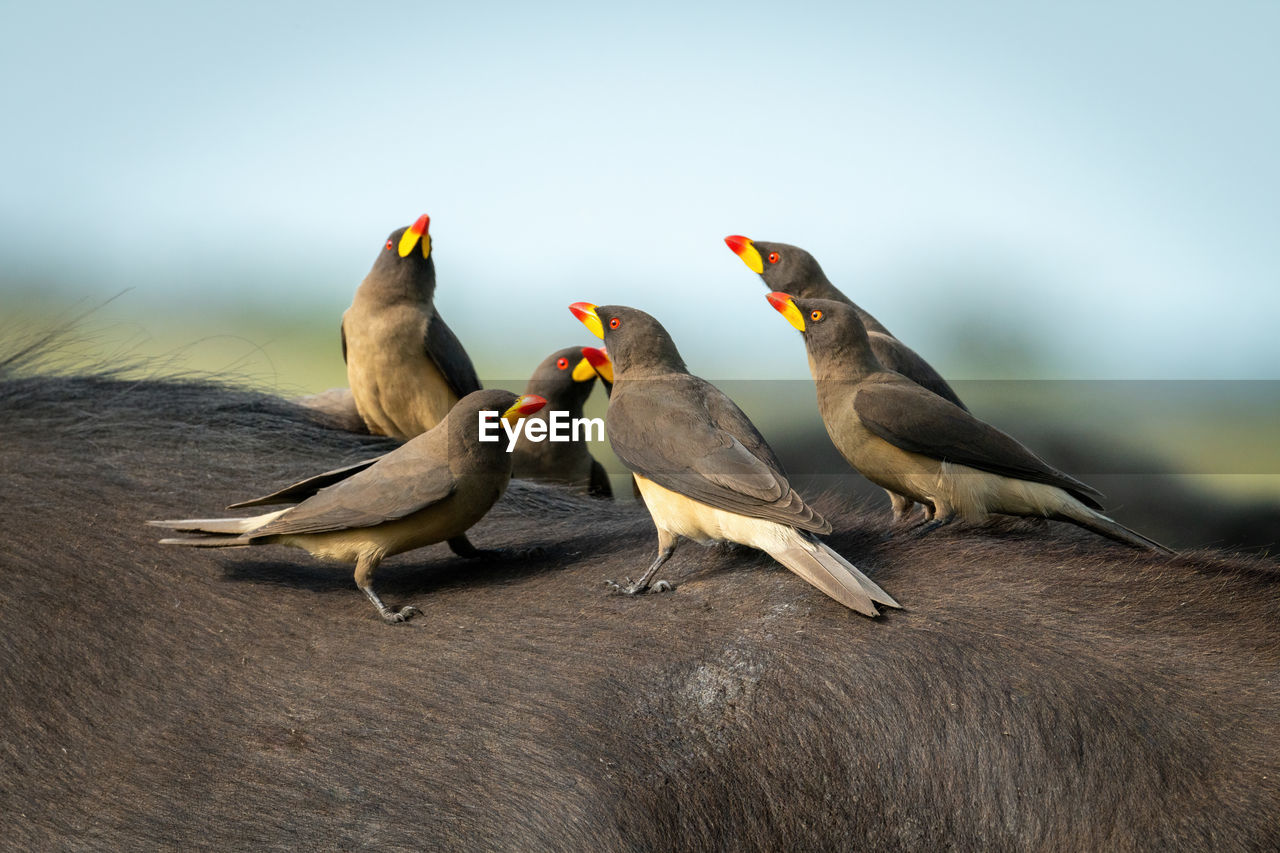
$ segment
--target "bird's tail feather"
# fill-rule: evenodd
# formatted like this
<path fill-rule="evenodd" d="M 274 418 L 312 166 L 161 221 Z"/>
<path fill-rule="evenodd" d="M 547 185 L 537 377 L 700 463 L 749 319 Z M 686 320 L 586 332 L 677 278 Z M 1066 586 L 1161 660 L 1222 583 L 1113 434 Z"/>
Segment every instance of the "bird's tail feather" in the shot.
<path fill-rule="evenodd" d="M 868 616 L 879 616 L 875 603 L 900 609 L 899 604 L 863 573 L 825 544 L 798 534 L 782 547 L 768 552 L 771 556 L 813 586 L 851 609 Z"/>
<path fill-rule="evenodd" d="M 252 545 L 259 543 L 246 536 L 240 536 L 216 534 L 182 538 L 167 538 L 159 540 L 159 544 L 199 547 L 240 547 Z"/>
<path fill-rule="evenodd" d="M 213 534 L 238 535 L 251 532 L 290 510 L 286 509 L 255 516 L 231 518 L 164 520 L 147 521 L 149 525 L 185 532 L 193 532 Z"/>
<path fill-rule="evenodd" d="M 1070 512 L 1062 513 L 1059 517 L 1112 540 L 1138 548 L 1173 555 L 1177 554 L 1174 550 L 1127 527 L 1102 514 L 1082 506 L 1078 509 L 1074 507 L 1066 507 Z"/>

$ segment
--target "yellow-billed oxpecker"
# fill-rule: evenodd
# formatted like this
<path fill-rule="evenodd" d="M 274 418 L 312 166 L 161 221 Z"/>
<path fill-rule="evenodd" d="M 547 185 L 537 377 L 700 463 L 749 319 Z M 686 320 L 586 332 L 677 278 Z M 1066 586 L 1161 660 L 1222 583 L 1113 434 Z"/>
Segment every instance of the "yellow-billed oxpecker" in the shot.
<path fill-rule="evenodd" d="M 368 274 L 358 288 L 341 322 L 342 349 L 350 387 L 358 411 L 371 433 L 407 440 L 435 426 L 458 400 L 482 386 L 463 346 L 438 313 L 434 303 L 436 280 L 428 216 L 424 214 L 412 225 L 391 233 Z"/>
<path fill-rule="evenodd" d="M 613 450 L 634 475 L 658 532 L 658 555 L 638 581 L 617 589 L 631 595 L 645 590 L 660 566 L 673 554 L 680 535 L 703 544 L 729 540 L 762 550 L 812 585 L 849 608 L 869 616 L 879 615 L 875 605 L 900 606 L 859 570 L 815 537 L 832 527 L 790 486 L 778 458 L 746 415 L 720 389 L 689 373 L 669 334 L 652 316 L 632 308 L 579 303 L 570 306 L 576 317 L 607 343 L 615 379 L 606 416 L 606 427 Z"/>
<path fill-rule="evenodd" d="M 1049 465 L 1013 438 L 880 363 L 858 313 L 846 303 L 820 299 L 801 299 L 775 291 L 767 299 L 803 336 L 815 382 L 821 416 L 834 445 L 855 469 L 877 485 L 910 500 L 932 505 L 937 513 L 929 528 L 958 519 L 980 523 L 993 514 L 1046 518 L 1070 522 L 1106 537 L 1136 547 L 1172 553 L 1169 549 L 1101 514 L 1100 492 Z"/>
<path fill-rule="evenodd" d="M 849 304 L 857 314 L 866 330 L 873 352 L 882 364 L 962 408 L 966 408 L 955 392 L 936 370 L 912 349 L 895 337 L 874 317 L 857 305 L 831 283 L 814 257 L 804 249 L 784 243 L 756 242 L 739 235 L 725 237 L 725 242 L 747 267 L 758 274 L 770 291 L 783 292 L 799 298 L 832 300 Z M 894 517 L 902 522 L 910 515 L 913 503 L 899 495 L 889 492 Z M 932 509 L 926 505 L 926 516 L 932 515 Z"/>
<path fill-rule="evenodd" d="M 530 440 L 526 431 L 517 439 L 513 452 L 513 477 L 547 483 L 565 484 L 596 497 L 611 498 L 612 492 L 606 471 L 590 454 L 585 437 L 580 435 L 567 441 L 542 440 L 535 442 Z M 554 413 L 563 413 L 567 421 L 582 418 L 584 406 L 595 384 L 598 372 L 581 347 L 570 347 L 553 352 L 537 366 L 525 389 L 525 393 L 537 395 L 547 400 L 547 406 L 529 418 L 547 420 Z"/>
<path fill-rule="evenodd" d="M 372 588 L 372 576 L 384 557 L 444 541 L 459 555 L 471 557 L 482 555 L 467 539 L 464 532 L 480 520 L 503 494 L 511 477 L 512 463 L 504 441 L 480 442 L 480 412 L 490 411 L 513 423 L 545 406 L 543 398 L 496 390 L 475 391 L 463 398 L 438 425 L 379 458 L 313 477 L 264 497 L 235 504 L 230 508 L 288 503 L 294 506 L 251 517 L 151 521 L 156 526 L 203 535 L 161 540 L 162 544 L 221 547 L 279 544 L 301 548 L 320 558 L 355 563 L 355 581 L 386 622 L 402 622 L 418 610 L 410 605 L 395 611 L 386 606 Z"/>

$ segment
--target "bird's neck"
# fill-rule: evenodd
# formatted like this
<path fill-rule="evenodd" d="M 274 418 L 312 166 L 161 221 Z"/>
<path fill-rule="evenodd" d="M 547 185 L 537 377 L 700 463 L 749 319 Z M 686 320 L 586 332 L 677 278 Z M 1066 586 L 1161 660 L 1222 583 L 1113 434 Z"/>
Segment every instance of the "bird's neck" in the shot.
<path fill-rule="evenodd" d="M 869 344 L 864 337 L 861 341 L 846 345 L 826 348 L 817 353 L 809 352 L 810 372 L 817 383 L 837 383 L 843 381 L 857 381 L 877 372 L 882 372 L 884 368 L 871 350 Z"/>
<path fill-rule="evenodd" d="M 620 369 L 615 361 L 615 373 L 614 388 L 621 386 L 625 383 L 666 378 L 677 376 L 688 375 L 687 369 L 682 362 L 678 365 L 660 364 L 633 364 Z"/>
<path fill-rule="evenodd" d="M 805 297 L 810 298 L 826 299 L 843 303 L 852 307 L 860 320 L 868 331 L 880 333 L 891 336 L 887 329 L 875 318 L 855 303 L 831 282 L 823 272 L 819 271 L 815 274 L 811 275 L 807 283 Z"/>
<path fill-rule="evenodd" d="M 406 302 L 427 305 L 431 304 L 435 288 L 435 274 L 419 275 L 390 273 L 381 275 L 371 274 L 366 277 L 359 287 L 359 293 L 367 298 L 374 298 L 380 303 Z"/>

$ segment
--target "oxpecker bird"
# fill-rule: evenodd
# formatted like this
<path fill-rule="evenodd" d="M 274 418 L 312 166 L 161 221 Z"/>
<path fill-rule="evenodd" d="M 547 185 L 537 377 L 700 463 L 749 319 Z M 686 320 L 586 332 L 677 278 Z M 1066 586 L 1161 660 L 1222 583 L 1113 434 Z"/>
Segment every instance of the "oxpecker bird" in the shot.
<path fill-rule="evenodd" d="M 543 398 L 491 389 L 469 393 L 436 426 L 383 456 L 313 477 L 266 496 L 235 504 L 231 508 L 291 503 L 288 508 L 250 517 L 151 521 L 153 525 L 200 535 L 160 540 L 164 544 L 210 547 L 228 547 L 277 544 L 301 548 L 319 558 L 355 563 L 355 581 L 387 623 L 403 622 L 419 611 L 411 605 L 396 611 L 386 606 L 372 588 L 372 576 L 384 557 L 444 541 L 460 556 L 479 556 L 464 533 L 484 516 L 505 491 L 513 468 L 501 427 L 494 430 L 500 440 L 480 441 L 480 414 L 485 411 L 513 423 L 545 406 Z"/>
<path fill-rule="evenodd" d="M 549 438 L 534 442 L 529 439 L 526 427 L 517 440 L 513 452 L 513 477 L 547 483 L 564 484 L 595 497 L 612 498 L 612 491 L 605 469 L 590 454 L 586 437 L 580 433 L 575 439 L 570 430 L 568 441 L 554 441 Z M 585 404 L 595 384 L 597 371 L 581 347 L 570 347 L 552 353 L 536 368 L 525 389 L 525 394 L 535 394 L 547 400 L 547 406 L 529 418 L 547 420 L 554 413 L 562 413 L 566 423 L 582 418 Z"/>
<path fill-rule="evenodd" d="M 1101 514 L 1100 492 L 1049 465 L 1013 438 L 880 363 L 857 311 L 846 303 L 821 299 L 798 299 L 783 292 L 769 294 L 768 300 L 803 336 L 815 382 L 821 416 L 832 441 L 851 466 L 877 485 L 911 500 L 932 505 L 936 514 L 929 528 L 959 519 L 978 523 L 996 514 L 1064 520 L 1130 546 L 1171 553 L 1169 549 Z"/>
<path fill-rule="evenodd" d="M 680 535 L 705 545 L 728 540 L 763 550 L 812 585 L 849 608 L 869 616 L 878 616 L 877 603 L 894 608 L 900 605 L 858 569 L 815 537 L 832 527 L 791 488 L 777 457 L 745 414 L 720 389 L 689 373 L 669 334 L 653 317 L 637 309 L 580 302 L 569 307 L 576 317 L 606 342 L 615 377 L 606 417 L 606 428 L 614 452 L 633 473 L 658 532 L 658 555 L 639 580 L 617 590 L 631 595 L 646 590 L 660 566 L 672 556 Z"/>
<path fill-rule="evenodd" d="M 463 346 L 438 313 L 434 303 L 436 281 L 428 216 L 424 214 L 411 226 L 392 232 L 341 320 L 342 350 L 351 391 L 358 411 L 371 433 L 407 440 L 434 427 L 458 400 L 482 386 Z"/>
<path fill-rule="evenodd" d="M 831 283 L 814 257 L 804 249 L 784 243 L 754 242 L 744 236 L 734 235 L 725 238 L 725 242 L 747 267 L 759 275 L 769 290 L 791 294 L 797 298 L 834 300 L 848 304 L 857 314 L 867 332 L 873 352 L 882 364 L 962 408 L 966 408 L 956 393 L 934 368 L 913 350 L 894 336 L 875 318 L 853 302 Z M 899 521 L 907 520 L 914 503 L 899 495 L 889 492 L 894 516 Z M 925 506 L 926 517 L 932 515 L 932 507 Z"/>

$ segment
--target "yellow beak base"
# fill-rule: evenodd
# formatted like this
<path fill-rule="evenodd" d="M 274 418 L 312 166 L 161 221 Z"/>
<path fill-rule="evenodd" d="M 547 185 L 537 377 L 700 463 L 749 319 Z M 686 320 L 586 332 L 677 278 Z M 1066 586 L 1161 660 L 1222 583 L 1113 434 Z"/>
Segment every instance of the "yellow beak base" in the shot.
<path fill-rule="evenodd" d="M 575 382 L 585 382 L 595 380 L 597 373 L 588 360 L 584 356 L 574 368 L 571 379 Z"/>
<path fill-rule="evenodd" d="M 785 319 L 795 328 L 799 331 L 804 332 L 806 327 L 803 316 L 793 302 L 788 302 L 782 313 Z"/>
<path fill-rule="evenodd" d="M 597 337 L 603 340 L 604 336 L 603 326 L 596 312 L 596 305 L 589 303 L 581 302 L 570 304 L 569 309 L 580 322 Z"/>
<path fill-rule="evenodd" d="M 762 274 L 764 270 L 763 260 L 760 254 L 753 245 L 748 244 L 744 247 L 740 257 L 749 269 L 758 274 Z"/>
<path fill-rule="evenodd" d="M 790 295 L 782 292 L 774 292 L 769 294 L 767 298 L 770 304 L 798 331 L 804 332 L 806 328 L 803 316 Z"/>
<path fill-rule="evenodd" d="M 611 362 L 608 362 L 594 367 L 595 372 L 606 382 L 612 384 L 614 381 L 613 367 Z"/>
<path fill-rule="evenodd" d="M 416 245 L 421 242 L 423 258 L 430 257 L 430 248 L 431 246 L 429 234 L 417 234 L 411 229 L 404 232 L 401 238 L 398 248 L 398 253 L 400 257 L 407 257 L 413 250 Z"/>

